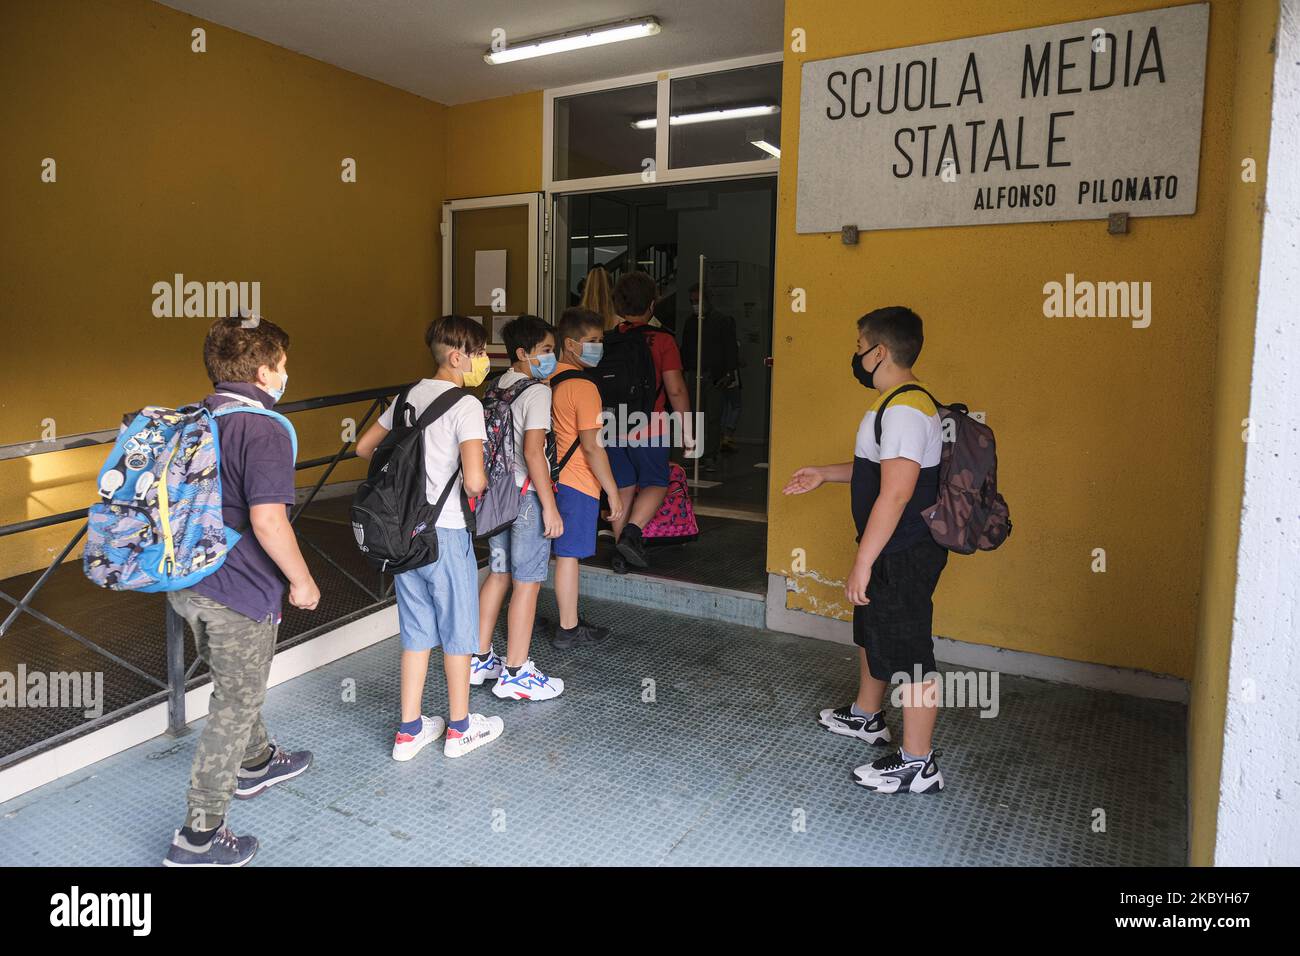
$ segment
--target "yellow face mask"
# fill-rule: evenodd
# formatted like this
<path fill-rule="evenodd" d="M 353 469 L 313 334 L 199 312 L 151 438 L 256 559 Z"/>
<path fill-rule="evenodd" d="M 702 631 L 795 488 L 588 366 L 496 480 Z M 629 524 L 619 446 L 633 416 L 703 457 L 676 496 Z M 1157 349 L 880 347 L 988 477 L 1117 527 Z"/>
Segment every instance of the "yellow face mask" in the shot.
<path fill-rule="evenodd" d="M 481 384 L 486 378 L 490 365 L 490 358 L 485 354 L 472 357 L 471 369 L 463 374 L 463 382 L 465 387 L 474 388 Z"/>

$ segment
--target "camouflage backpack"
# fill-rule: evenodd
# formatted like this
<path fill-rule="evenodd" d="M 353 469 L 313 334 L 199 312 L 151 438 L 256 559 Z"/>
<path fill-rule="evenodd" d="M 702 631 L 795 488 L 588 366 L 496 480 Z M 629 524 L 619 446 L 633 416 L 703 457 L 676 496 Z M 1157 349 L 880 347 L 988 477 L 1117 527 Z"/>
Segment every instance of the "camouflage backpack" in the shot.
<path fill-rule="evenodd" d="M 1012 532 L 1008 506 L 997 490 L 997 462 L 994 434 L 988 426 L 970 417 L 967 406 L 959 403 L 942 405 L 920 385 L 909 384 L 896 389 L 878 409 L 875 419 L 875 439 L 880 444 L 883 413 L 894 397 L 908 391 L 922 391 L 933 401 L 938 411 L 944 436 L 940 464 L 938 494 L 935 504 L 921 513 L 936 542 L 949 550 L 968 555 L 978 550 L 995 550 Z"/>
<path fill-rule="evenodd" d="M 235 400 L 212 412 L 202 404 L 173 409 L 154 406 L 144 408 L 126 421 L 98 477 L 99 500 L 89 508 L 83 559 L 84 572 L 94 584 L 110 589 L 148 592 L 173 591 L 189 587 L 219 569 L 242 533 L 223 524 L 218 418 L 241 411 L 277 419 L 289 431 L 296 460 L 297 442 L 293 427 L 284 416 L 230 393 L 217 393 Z"/>

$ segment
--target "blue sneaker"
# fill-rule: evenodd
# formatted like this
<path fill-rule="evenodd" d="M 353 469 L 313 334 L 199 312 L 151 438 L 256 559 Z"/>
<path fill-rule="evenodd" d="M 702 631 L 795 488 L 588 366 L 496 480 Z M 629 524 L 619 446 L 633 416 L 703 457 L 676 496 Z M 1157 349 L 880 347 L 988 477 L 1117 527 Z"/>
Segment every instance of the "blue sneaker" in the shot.
<path fill-rule="evenodd" d="M 539 670 L 530 659 L 518 669 L 518 673 L 512 676 L 508 669 L 504 669 L 493 689 L 494 696 L 505 699 L 542 701 L 556 698 L 564 691 L 564 682 L 558 678 L 548 677 Z"/>
<path fill-rule="evenodd" d="M 228 827 L 222 826 L 206 846 L 192 844 L 177 830 L 162 865 L 169 867 L 240 867 L 246 865 L 256 853 L 259 847 L 257 838 L 250 836 L 237 837 Z"/>
<path fill-rule="evenodd" d="M 273 753 L 268 765 L 256 772 L 240 769 L 237 774 L 237 784 L 234 797 L 238 799 L 250 799 L 260 794 L 272 785 L 295 778 L 307 770 L 312 762 L 313 755 L 310 751 L 290 752 L 272 743 Z"/>
<path fill-rule="evenodd" d="M 471 686 L 480 686 L 490 680 L 497 680 L 501 675 L 503 664 L 502 659 L 498 657 L 493 649 L 489 651 L 489 656 L 486 660 L 482 660 L 477 656 L 471 656 L 471 667 L 470 682 Z"/>

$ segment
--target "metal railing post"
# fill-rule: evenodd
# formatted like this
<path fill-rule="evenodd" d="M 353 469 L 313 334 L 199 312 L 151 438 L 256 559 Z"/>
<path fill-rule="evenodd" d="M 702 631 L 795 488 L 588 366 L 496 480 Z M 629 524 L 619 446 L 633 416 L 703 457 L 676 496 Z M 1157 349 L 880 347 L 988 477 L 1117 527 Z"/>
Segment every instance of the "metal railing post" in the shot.
<path fill-rule="evenodd" d="M 186 687 L 185 646 L 185 622 L 167 600 L 165 615 L 168 702 L 167 706 L 168 720 L 167 734 L 174 737 L 183 735 L 188 732 L 185 701 Z"/>

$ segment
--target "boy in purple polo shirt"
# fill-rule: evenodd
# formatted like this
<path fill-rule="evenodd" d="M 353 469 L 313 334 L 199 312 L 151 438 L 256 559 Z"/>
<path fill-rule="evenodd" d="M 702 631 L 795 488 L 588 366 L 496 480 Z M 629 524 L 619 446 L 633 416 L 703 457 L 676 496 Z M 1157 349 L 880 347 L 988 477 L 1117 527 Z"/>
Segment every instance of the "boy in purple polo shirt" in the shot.
<path fill-rule="evenodd" d="M 224 823 L 230 797 L 248 799 L 304 772 L 311 763 L 311 753 L 285 751 L 269 738 L 261 717 L 287 580 L 291 605 L 313 611 L 321 595 L 304 561 L 287 514 L 295 499 L 293 444 L 285 424 L 258 413 L 222 416 L 218 429 L 224 524 L 242 533 L 221 567 L 192 587 L 168 594 L 168 601 L 193 629 L 199 654 L 209 665 L 213 687 L 208 719 L 197 744 L 192 770 L 185 827 L 176 832 L 163 864 L 170 866 L 243 866 L 259 848 L 255 836 L 235 836 Z M 204 342 L 204 362 L 215 391 L 204 400 L 211 410 L 235 401 L 268 409 L 280 399 L 286 385 L 287 334 L 271 322 L 252 317 L 218 319 L 211 327 Z"/>

